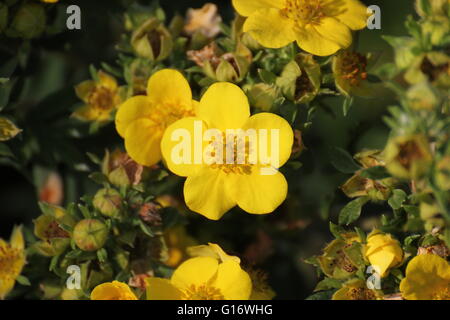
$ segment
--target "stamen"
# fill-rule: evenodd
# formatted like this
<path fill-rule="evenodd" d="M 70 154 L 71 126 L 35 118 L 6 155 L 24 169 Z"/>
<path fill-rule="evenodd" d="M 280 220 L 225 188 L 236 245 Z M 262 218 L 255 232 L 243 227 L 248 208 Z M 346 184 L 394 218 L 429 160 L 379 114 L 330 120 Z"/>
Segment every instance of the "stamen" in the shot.
<path fill-rule="evenodd" d="M 184 291 L 183 300 L 224 300 L 224 297 L 220 290 L 220 289 L 204 284 L 197 286 L 193 284 L 192 284 Z"/>
<path fill-rule="evenodd" d="M 302 26 L 309 24 L 319 24 L 320 20 L 324 15 L 322 6 L 320 0 L 286 0 L 285 7 L 282 11 L 282 14 L 286 17 L 293 20 L 298 24 Z"/>

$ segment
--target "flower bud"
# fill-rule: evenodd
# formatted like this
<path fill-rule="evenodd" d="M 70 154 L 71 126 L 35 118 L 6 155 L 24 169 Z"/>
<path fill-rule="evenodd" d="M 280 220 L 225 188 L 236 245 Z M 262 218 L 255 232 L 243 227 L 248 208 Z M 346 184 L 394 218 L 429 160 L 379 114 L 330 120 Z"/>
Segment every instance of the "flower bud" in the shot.
<path fill-rule="evenodd" d="M 440 101 L 439 93 L 430 85 L 428 81 L 422 82 L 415 85 L 410 88 L 407 92 L 406 97 L 410 107 L 416 110 L 432 110 L 439 105 Z"/>
<path fill-rule="evenodd" d="M 117 186 L 126 186 L 135 185 L 140 183 L 142 176 L 143 170 L 143 166 L 137 163 L 132 159 L 131 159 L 127 153 L 117 150 L 111 153 L 107 152 L 103 160 L 102 166 L 102 170 L 103 174 L 107 175 L 111 183 Z"/>
<path fill-rule="evenodd" d="M 259 109 L 263 111 L 269 112 L 277 99 L 280 97 L 279 89 L 275 86 L 264 83 L 257 83 L 250 88 L 247 93 L 251 106 Z"/>
<path fill-rule="evenodd" d="M 422 177 L 428 171 L 432 161 L 432 155 L 426 138 L 422 135 L 417 135 L 399 136 L 389 139 L 385 151 L 386 168 L 393 176 L 404 179 L 414 180 Z"/>
<path fill-rule="evenodd" d="M 388 273 L 389 269 L 396 267 L 402 263 L 403 259 L 403 251 L 399 242 L 395 239 L 389 234 L 384 234 L 377 230 L 375 230 L 367 237 L 367 244 L 365 247 L 364 254 L 366 258 L 371 264 L 375 269 L 375 270 L 381 277 L 385 277 Z"/>
<path fill-rule="evenodd" d="M 94 219 L 86 219 L 82 220 L 75 226 L 73 234 L 73 238 L 76 244 L 81 250 L 88 251 L 95 251 L 101 249 L 104 245 L 108 237 L 109 230 L 106 225 L 102 222 L 98 220 Z"/>
<path fill-rule="evenodd" d="M 119 192 L 114 189 L 108 189 L 100 189 L 96 194 L 93 200 L 93 204 L 96 209 L 102 214 L 108 217 L 115 218 L 120 218 L 120 211 L 122 202 L 122 198 Z"/>
<path fill-rule="evenodd" d="M 321 71 L 320 66 L 314 59 L 312 55 L 308 54 L 299 54 L 295 59 L 286 65 L 281 75 L 277 80 L 277 84 L 281 89 L 286 98 L 298 104 L 307 103 L 313 100 L 319 92 L 321 85 Z"/>
<path fill-rule="evenodd" d="M 8 30 L 10 36 L 14 37 L 18 37 L 26 39 L 31 39 L 39 37 L 44 32 L 46 25 L 46 13 L 43 6 L 41 4 L 33 3 L 27 3 L 18 8 L 16 13 Z"/>
<path fill-rule="evenodd" d="M 358 153 L 354 156 L 355 160 L 359 162 L 364 168 L 370 168 L 376 166 L 384 166 L 385 164 L 382 154 L 382 151 L 378 150 L 365 150 Z"/>
<path fill-rule="evenodd" d="M 132 35 L 131 44 L 134 50 L 138 56 L 149 59 L 153 61 L 161 61 L 168 57 L 172 51 L 173 45 L 172 37 L 170 33 L 162 24 L 162 23 L 155 18 L 150 18 L 137 29 Z"/>

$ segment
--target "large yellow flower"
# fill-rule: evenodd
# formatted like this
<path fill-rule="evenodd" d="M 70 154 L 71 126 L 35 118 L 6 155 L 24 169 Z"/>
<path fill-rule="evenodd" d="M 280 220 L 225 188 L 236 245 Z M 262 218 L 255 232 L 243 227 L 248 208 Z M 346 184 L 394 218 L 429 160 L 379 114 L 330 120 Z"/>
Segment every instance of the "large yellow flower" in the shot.
<path fill-rule="evenodd" d="M 208 256 L 202 256 L 189 259 L 180 265 L 174 272 L 170 280 L 161 278 L 153 277 L 147 279 L 147 300 L 248 300 L 252 291 L 252 284 L 249 275 L 241 268 L 239 263 L 233 259 L 228 259 L 224 261 Z"/>
<path fill-rule="evenodd" d="M 26 261 L 24 248 L 25 246 L 21 227 L 15 227 L 11 236 L 10 243 L 5 242 L 3 239 L 0 239 L 0 300 L 5 298 L 6 295 L 13 289 L 16 280 L 22 271 Z"/>
<path fill-rule="evenodd" d="M 192 93 L 188 83 L 181 73 L 175 70 L 165 69 L 155 73 L 148 81 L 147 90 L 147 96 L 141 95 L 130 98 L 121 105 L 116 116 L 116 128 L 118 132 L 125 140 L 125 145 L 127 152 L 131 158 L 140 164 L 148 166 L 154 165 L 161 160 L 161 156 L 160 143 L 165 129 L 174 122 L 184 117 L 195 115 L 195 108 L 198 103 L 192 99 Z"/>
<path fill-rule="evenodd" d="M 233 4 L 239 14 L 248 18 L 244 25 L 244 32 L 248 32 L 262 45 L 269 48 L 278 48 L 283 47 L 294 41 L 304 50 L 318 56 L 325 56 L 333 54 L 340 49 L 349 47 L 352 42 L 351 30 L 359 30 L 365 28 L 368 19 L 367 8 L 357 0 L 233 0 Z"/>
<path fill-rule="evenodd" d="M 104 283 L 99 285 L 95 287 L 91 294 L 90 299 L 93 300 L 138 300 L 136 296 L 127 284 L 117 281 L 111 281 L 113 282 Z"/>
<path fill-rule="evenodd" d="M 404 299 L 411 300 L 450 300 L 450 267 L 448 262 L 444 259 L 437 255 L 431 254 L 425 254 L 414 257 L 409 263 L 406 270 L 406 277 L 400 282 L 400 290 Z"/>
<path fill-rule="evenodd" d="M 190 117 L 177 121 L 167 128 L 161 143 L 162 154 L 168 168 L 174 173 L 180 176 L 187 177 L 184 187 L 184 195 L 187 206 L 193 211 L 199 213 L 212 220 L 219 220 L 228 210 L 237 205 L 247 212 L 254 214 L 266 214 L 272 212 L 285 200 L 287 193 L 287 183 L 283 175 L 272 168 L 279 169 L 289 158 L 291 153 L 293 141 L 293 131 L 287 121 L 276 115 L 269 113 L 260 113 L 250 117 L 250 111 L 248 99 L 242 90 L 234 84 L 222 82 L 213 84 L 205 93 L 199 102 L 197 117 Z M 217 146 L 211 156 L 219 157 L 220 161 L 190 161 L 175 161 L 174 156 L 178 149 L 177 137 L 180 131 L 186 132 L 196 140 L 196 136 L 201 135 L 200 140 L 211 130 L 215 130 L 217 135 L 210 138 L 210 142 L 193 142 L 189 151 L 188 160 L 203 156 L 201 143 L 204 143 L 205 152 L 216 143 L 220 142 L 224 150 L 220 150 Z M 240 138 L 230 141 L 230 130 L 237 132 L 247 132 L 252 131 L 259 135 L 256 140 L 251 141 Z M 256 154 L 266 147 L 267 154 L 275 154 L 278 158 L 278 165 L 266 162 Z M 272 170 L 271 174 L 262 174 L 265 169 Z M 230 159 L 229 154 L 238 155 L 238 157 Z M 198 133 L 199 122 L 203 131 Z M 239 155 L 246 154 L 240 158 L 246 161 L 239 161 Z M 262 131 L 267 132 L 263 140 Z"/>

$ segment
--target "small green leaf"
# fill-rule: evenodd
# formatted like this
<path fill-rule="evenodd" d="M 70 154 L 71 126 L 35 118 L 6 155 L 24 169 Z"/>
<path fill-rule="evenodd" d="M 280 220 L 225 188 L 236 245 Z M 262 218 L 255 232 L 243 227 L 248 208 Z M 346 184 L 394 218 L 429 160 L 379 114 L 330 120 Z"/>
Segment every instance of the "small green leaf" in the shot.
<path fill-rule="evenodd" d="M 140 228 L 144 233 L 150 237 L 154 237 L 154 233 L 149 226 L 145 224 L 142 220 L 139 220 L 139 224 Z"/>
<path fill-rule="evenodd" d="M 346 116 L 347 116 L 352 106 L 354 101 L 353 97 L 346 97 L 343 104 L 343 115 Z"/>
<path fill-rule="evenodd" d="M 339 215 L 339 225 L 344 225 L 342 224 L 348 225 L 355 221 L 360 217 L 362 206 L 368 202 L 369 201 L 369 197 L 360 197 L 348 203 L 341 211 Z"/>
<path fill-rule="evenodd" d="M 401 208 L 403 204 L 407 197 L 407 195 L 403 190 L 399 189 L 395 189 L 393 192 L 393 195 L 389 198 L 388 203 L 394 210 L 397 210 Z"/>
<path fill-rule="evenodd" d="M 345 233 L 345 229 L 342 227 L 338 225 L 337 225 L 330 221 L 329 226 L 330 231 L 333 235 L 334 237 L 338 239 L 342 238 L 341 235 L 341 234 Z"/>
<path fill-rule="evenodd" d="M 338 147 L 334 147 L 331 151 L 330 158 L 331 156 L 331 164 L 339 171 L 343 173 L 349 174 L 359 170 L 362 168 L 358 165 L 357 165 L 353 158 L 347 151 L 343 149 Z"/>
<path fill-rule="evenodd" d="M 28 278 L 22 275 L 19 275 L 16 279 L 19 284 L 26 286 L 31 286 L 31 284 Z"/>
<path fill-rule="evenodd" d="M 315 286 L 314 292 L 322 291 L 332 289 L 337 289 L 341 288 L 342 284 L 343 283 L 339 280 L 331 278 L 326 278 L 322 280 Z"/>
<path fill-rule="evenodd" d="M 103 173 L 99 172 L 95 172 L 89 175 L 89 177 L 90 179 L 99 184 L 105 184 L 109 183 L 109 181 L 108 179 Z"/>
<path fill-rule="evenodd" d="M 264 69 L 258 69 L 258 73 L 261 80 L 267 84 L 275 84 L 277 79 L 277 76 L 273 73 Z"/>

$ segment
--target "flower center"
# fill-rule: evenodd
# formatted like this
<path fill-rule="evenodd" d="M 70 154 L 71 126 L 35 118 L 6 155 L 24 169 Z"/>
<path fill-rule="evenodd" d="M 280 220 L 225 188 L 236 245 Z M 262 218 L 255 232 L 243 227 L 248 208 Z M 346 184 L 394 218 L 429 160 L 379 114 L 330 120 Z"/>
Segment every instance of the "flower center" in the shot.
<path fill-rule="evenodd" d="M 349 81 L 352 86 L 357 86 L 364 80 L 368 79 L 368 74 L 366 70 L 367 66 L 367 59 L 365 56 L 355 52 L 345 52 L 341 61 L 341 67 L 342 78 Z"/>
<path fill-rule="evenodd" d="M 184 292 L 183 300 L 224 300 L 224 297 L 220 290 L 220 289 L 204 284 L 197 286 L 193 284 L 187 288 Z"/>
<path fill-rule="evenodd" d="M 90 95 L 88 99 L 89 104 L 93 106 L 95 108 L 102 110 L 109 110 L 113 108 L 114 107 L 113 94 L 110 90 L 104 87 L 97 87 Z"/>
<path fill-rule="evenodd" d="M 217 154 L 216 152 L 218 148 L 222 147 L 222 163 L 216 162 L 210 165 L 214 169 L 219 169 L 228 174 L 251 174 L 252 166 L 256 161 L 249 156 L 254 153 L 250 141 L 239 138 L 233 135 L 230 135 L 226 138 L 224 143 L 218 143 L 212 142 L 212 148 L 211 157 L 217 159 Z"/>
<path fill-rule="evenodd" d="M 322 6 L 320 0 L 286 0 L 284 9 L 282 9 L 282 15 L 289 19 L 293 20 L 297 23 L 302 26 L 309 24 L 319 24 L 320 20 L 324 15 Z"/>
<path fill-rule="evenodd" d="M 178 120 L 186 117 L 195 116 L 193 109 L 188 107 L 179 105 L 180 104 L 173 104 L 167 103 L 162 105 L 158 105 L 149 117 L 149 119 L 153 122 L 156 129 L 162 134 L 167 127 Z"/>
<path fill-rule="evenodd" d="M 433 295 L 433 300 L 450 300 L 450 282 L 445 285 Z"/>
<path fill-rule="evenodd" d="M 1 246 L 0 244 L 0 280 L 14 280 L 20 273 L 23 265 L 24 259 L 23 255 L 21 250 L 13 248 L 9 244 Z"/>
<path fill-rule="evenodd" d="M 364 288 L 350 288 L 347 295 L 348 296 L 350 300 L 376 300 L 376 297 L 372 290 Z"/>

